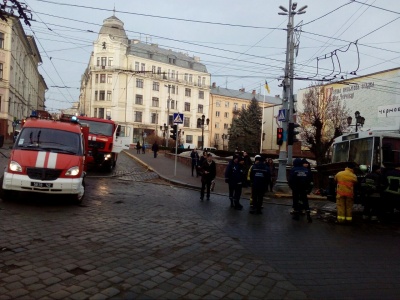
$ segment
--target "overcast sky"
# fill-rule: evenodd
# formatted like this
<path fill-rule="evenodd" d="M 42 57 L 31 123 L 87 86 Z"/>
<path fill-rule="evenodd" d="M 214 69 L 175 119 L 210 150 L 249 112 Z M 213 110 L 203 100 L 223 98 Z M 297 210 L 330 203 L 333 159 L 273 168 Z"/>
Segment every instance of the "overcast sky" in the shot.
<path fill-rule="evenodd" d="M 280 5 L 288 8 L 289 0 L 208 0 L 198 1 L 176 0 L 149 0 L 145 1 L 129 0 L 22 0 L 31 8 L 34 20 L 31 27 L 25 27 L 27 34 L 35 36 L 43 61 L 38 70 L 44 77 L 49 88 L 46 94 L 46 108 L 52 112 L 71 107 L 79 98 L 80 79 L 86 67 L 103 20 L 113 15 L 114 4 L 117 17 L 122 21 L 129 38 L 157 44 L 161 47 L 198 56 L 206 66 L 214 82 L 219 86 L 234 89 L 244 88 L 248 91 L 259 90 L 267 79 L 272 95 L 282 95 L 282 88 L 278 86 L 284 73 L 285 61 L 287 16 L 278 15 Z M 350 72 L 362 75 L 398 67 L 400 62 L 400 38 L 398 32 L 400 21 L 400 0 L 335 0 L 299 0 L 297 10 L 307 4 L 306 13 L 294 17 L 294 25 L 303 24 L 299 38 L 300 44 L 295 67 L 295 77 L 310 79 L 295 81 L 294 91 L 310 85 L 313 79 L 331 78 L 335 75 L 353 78 Z"/>

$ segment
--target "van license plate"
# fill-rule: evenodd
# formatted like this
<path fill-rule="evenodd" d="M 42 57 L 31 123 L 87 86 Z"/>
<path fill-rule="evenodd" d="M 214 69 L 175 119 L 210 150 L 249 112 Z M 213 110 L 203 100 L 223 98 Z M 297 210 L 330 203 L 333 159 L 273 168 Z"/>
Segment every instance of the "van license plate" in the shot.
<path fill-rule="evenodd" d="M 34 182 L 33 182 L 31 182 L 31 186 L 34 187 L 50 188 L 54 187 L 53 186 L 53 184 L 51 183 Z"/>

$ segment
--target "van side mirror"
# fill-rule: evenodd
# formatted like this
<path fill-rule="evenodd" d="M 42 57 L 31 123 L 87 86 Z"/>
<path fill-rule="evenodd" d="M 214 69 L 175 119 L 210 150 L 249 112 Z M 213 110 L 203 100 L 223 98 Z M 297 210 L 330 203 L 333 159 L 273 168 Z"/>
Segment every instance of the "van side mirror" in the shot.
<path fill-rule="evenodd" d="M 121 125 L 118 125 L 117 128 L 116 135 L 117 137 L 120 136 L 121 130 Z"/>

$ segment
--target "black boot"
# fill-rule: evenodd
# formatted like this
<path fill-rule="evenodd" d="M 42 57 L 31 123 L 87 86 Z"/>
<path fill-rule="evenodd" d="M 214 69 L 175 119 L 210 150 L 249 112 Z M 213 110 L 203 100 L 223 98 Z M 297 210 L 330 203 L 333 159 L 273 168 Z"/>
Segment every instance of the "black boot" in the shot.
<path fill-rule="evenodd" d="M 307 211 L 307 219 L 308 223 L 312 223 L 312 219 L 310 213 L 310 211 Z"/>
<path fill-rule="evenodd" d="M 299 212 L 295 211 L 294 212 L 292 216 L 292 219 L 298 221 L 299 219 Z"/>
<path fill-rule="evenodd" d="M 234 206 L 233 198 L 230 198 L 230 207 L 233 208 Z"/>

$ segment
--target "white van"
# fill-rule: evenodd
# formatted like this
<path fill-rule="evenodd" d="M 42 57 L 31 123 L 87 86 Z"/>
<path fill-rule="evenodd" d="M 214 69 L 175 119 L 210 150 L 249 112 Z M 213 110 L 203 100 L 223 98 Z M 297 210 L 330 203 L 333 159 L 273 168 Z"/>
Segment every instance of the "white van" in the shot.
<path fill-rule="evenodd" d="M 204 147 L 204 150 L 203 151 L 211 152 L 215 152 L 217 149 L 214 147 Z"/>

